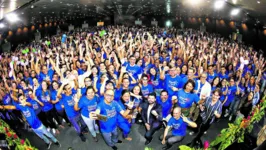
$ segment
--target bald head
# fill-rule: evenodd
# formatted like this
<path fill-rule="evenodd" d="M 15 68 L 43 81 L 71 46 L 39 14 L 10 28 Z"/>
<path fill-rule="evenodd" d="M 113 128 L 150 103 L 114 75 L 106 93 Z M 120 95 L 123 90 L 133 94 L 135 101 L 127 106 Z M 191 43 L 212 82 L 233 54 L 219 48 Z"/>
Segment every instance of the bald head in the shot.
<path fill-rule="evenodd" d="M 173 110 L 173 116 L 175 119 L 179 119 L 181 115 L 181 108 L 179 107 L 175 107 Z"/>

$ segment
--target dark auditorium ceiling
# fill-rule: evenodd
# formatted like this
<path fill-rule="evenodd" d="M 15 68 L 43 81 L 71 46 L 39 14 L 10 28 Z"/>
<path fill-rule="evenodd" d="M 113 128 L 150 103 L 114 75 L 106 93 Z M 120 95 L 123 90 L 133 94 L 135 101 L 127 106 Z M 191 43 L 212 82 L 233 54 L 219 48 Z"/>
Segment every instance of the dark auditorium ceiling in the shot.
<path fill-rule="evenodd" d="M 2 15 L 17 9 L 18 14 L 23 20 L 24 24 L 50 21 L 73 18 L 90 16 L 95 17 L 99 17 L 119 15 L 148 16 L 154 15 L 157 16 L 165 16 L 188 17 L 210 17 L 220 19 L 229 19 L 241 21 L 245 21 L 250 18 L 254 21 L 259 22 L 266 22 L 266 0 L 225 0 L 226 4 L 223 9 L 214 11 L 214 3 L 216 0 L 0 0 L 0 19 L 4 16 Z M 231 16 L 230 11 L 234 8 L 240 8 L 241 10 L 240 14 L 236 16 Z M 200 4 L 192 4 L 188 2 L 196 2 L 201 1 Z"/>

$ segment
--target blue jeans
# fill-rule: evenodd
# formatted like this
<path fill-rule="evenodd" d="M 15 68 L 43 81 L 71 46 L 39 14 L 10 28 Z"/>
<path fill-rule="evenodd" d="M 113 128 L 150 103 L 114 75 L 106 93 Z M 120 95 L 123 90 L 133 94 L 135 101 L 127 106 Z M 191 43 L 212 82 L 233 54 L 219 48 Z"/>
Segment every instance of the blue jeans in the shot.
<path fill-rule="evenodd" d="M 48 138 L 46 137 L 48 137 L 55 143 L 59 141 L 51 134 L 51 133 L 47 131 L 46 127 L 42 124 L 41 125 L 39 128 L 35 129 L 32 130 L 39 136 L 39 137 L 45 141 L 45 143 L 49 144 L 50 142 Z"/>
<path fill-rule="evenodd" d="M 240 96 L 238 96 L 236 95 L 234 99 L 231 103 L 229 109 L 229 114 L 232 115 L 236 115 L 236 113 L 238 109 L 240 102 Z"/>
<path fill-rule="evenodd" d="M 82 118 L 81 119 L 81 115 L 79 113 L 78 115 L 73 117 L 69 118 L 69 120 L 79 135 L 80 133 L 81 135 L 81 132 L 85 131 L 86 127 L 86 125 Z M 80 122 L 80 126 L 79 124 Z"/>
<path fill-rule="evenodd" d="M 89 118 L 82 115 L 81 116 L 82 118 L 85 123 L 89 129 L 89 130 L 93 137 L 96 137 L 96 133 L 99 133 L 99 128 L 97 124 L 96 125 L 95 120 Z"/>
<path fill-rule="evenodd" d="M 114 144 L 118 142 L 118 137 L 117 126 L 113 131 L 106 133 L 102 133 L 104 139 L 107 145 L 111 147 L 114 146 L 116 145 Z"/>

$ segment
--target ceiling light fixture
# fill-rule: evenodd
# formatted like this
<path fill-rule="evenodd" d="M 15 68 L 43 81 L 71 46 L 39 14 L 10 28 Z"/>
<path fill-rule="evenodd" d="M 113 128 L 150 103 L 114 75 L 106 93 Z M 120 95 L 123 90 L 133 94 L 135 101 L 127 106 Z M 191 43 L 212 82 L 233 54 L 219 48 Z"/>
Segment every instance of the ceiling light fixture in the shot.
<path fill-rule="evenodd" d="M 258 4 L 260 4 L 260 1 L 257 1 Z"/>
<path fill-rule="evenodd" d="M 9 22 L 13 23 L 14 22 L 18 21 L 19 19 L 17 15 L 18 14 L 13 13 L 9 13 L 11 14 L 8 14 L 5 16 Z"/>
<path fill-rule="evenodd" d="M 222 9 L 224 7 L 225 1 L 223 0 L 217 0 L 216 2 L 215 0 L 214 8 L 218 10 Z"/>
<path fill-rule="evenodd" d="M 231 13 L 232 16 L 236 16 L 240 11 L 240 9 L 236 8 L 232 10 Z"/>
<path fill-rule="evenodd" d="M 232 0 L 233 4 L 236 4 L 237 2 L 237 0 Z"/>
<path fill-rule="evenodd" d="M 6 26 L 2 23 L 0 23 L 0 28 L 4 28 Z"/>

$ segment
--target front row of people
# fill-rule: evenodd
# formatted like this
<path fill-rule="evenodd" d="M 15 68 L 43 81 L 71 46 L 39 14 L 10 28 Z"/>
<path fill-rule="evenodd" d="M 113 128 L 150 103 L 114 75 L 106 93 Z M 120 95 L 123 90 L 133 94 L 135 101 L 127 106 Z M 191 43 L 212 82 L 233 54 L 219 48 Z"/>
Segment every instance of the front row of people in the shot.
<path fill-rule="evenodd" d="M 93 87 L 88 87 L 86 90 L 86 94 L 82 96 L 77 93 L 81 92 L 72 88 L 67 82 L 63 82 L 57 93 L 57 99 L 60 99 L 62 107 L 64 107 L 69 121 L 75 129 L 83 141 L 87 141 L 83 133 L 86 132 L 86 124 L 96 143 L 98 140 L 96 135 L 100 130 L 104 139 L 108 146 L 112 147 L 115 150 L 118 148 L 114 145 L 117 143 L 121 143 L 123 141 L 118 140 L 118 128 L 122 130 L 124 139 L 128 140 L 132 140 L 129 136 L 132 124 L 136 118 L 136 114 L 138 113 L 145 126 L 146 130 L 145 136 L 146 140 L 145 145 L 149 144 L 152 140 L 154 133 L 162 127 L 163 121 L 167 120 L 167 124 L 164 133 L 160 138 L 162 140 L 162 144 L 166 144 L 165 149 L 169 149 L 173 144 L 181 141 L 185 137 L 187 126 L 194 128 L 196 128 L 197 124 L 189 119 L 182 112 L 182 108 L 177 103 L 172 105 L 172 100 L 166 96 L 169 94 L 164 90 L 159 98 L 163 102 L 159 102 L 155 93 L 150 93 L 146 99 L 140 105 L 136 103 L 137 101 L 131 99 L 131 92 L 128 90 L 123 90 L 121 96 L 120 100 L 114 100 L 115 94 L 114 90 L 106 90 L 102 100 L 96 96 Z M 0 109 L 6 109 L 11 110 L 15 109 L 20 110 L 33 130 L 40 138 L 44 140 L 47 145 L 48 150 L 52 144 L 47 137 L 48 137 L 57 145 L 61 146 L 57 139 L 49 132 L 36 115 L 31 103 L 27 101 L 26 97 L 21 93 L 18 97 L 18 101 L 11 105 L 0 106 Z M 222 103 L 219 101 L 220 93 L 219 89 L 213 91 L 212 97 L 205 98 L 207 97 L 202 96 L 202 100 L 198 102 L 200 110 L 201 120 L 199 126 L 199 130 L 195 138 L 191 144 L 199 142 L 202 135 L 210 126 L 216 118 L 220 118 L 222 111 Z M 172 117 L 168 117 L 164 115 L 165 111 L 172 112 Z M 170 101 L 169 105 L 162 105 L 159 103 L 165 103 L 166 101 Z M 99 128 L 95 120 L 99 120 Z M 63 90 L 65 94 L 61 94 Z"/>

